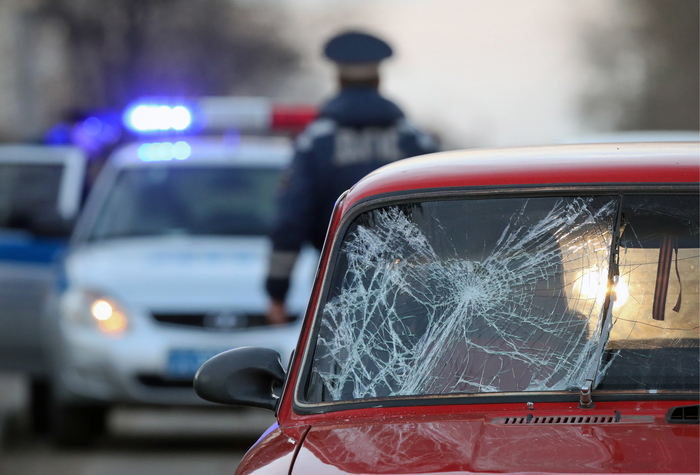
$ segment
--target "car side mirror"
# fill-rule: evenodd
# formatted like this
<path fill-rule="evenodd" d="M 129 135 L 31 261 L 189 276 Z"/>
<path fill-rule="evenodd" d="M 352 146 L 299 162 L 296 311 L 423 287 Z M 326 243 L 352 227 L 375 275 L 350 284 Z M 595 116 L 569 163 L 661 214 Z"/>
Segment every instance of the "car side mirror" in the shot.
<path fill-rule="evenodd" d="M 194 378 L 194 389 L 197 395 L 203 399 L 222 404 L 251 406 L 275 410 L 279 398 L 275 393 L 275 387 L 281 386 L 285 378 L 285 371 L 282 366 L 279 353 L 271 349 L 255 347 L 241 347 L 221 353 L 209 359 L 199 368 Z"/>

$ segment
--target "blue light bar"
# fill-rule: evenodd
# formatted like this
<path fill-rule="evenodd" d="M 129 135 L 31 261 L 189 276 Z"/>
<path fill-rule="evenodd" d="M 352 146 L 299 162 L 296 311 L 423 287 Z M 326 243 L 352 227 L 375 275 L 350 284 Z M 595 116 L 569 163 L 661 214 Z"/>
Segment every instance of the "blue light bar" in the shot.
<path fill-rule="evenodd" d="M 171 106 L 167 105 L 148 103 L 139 103 L 128 108 L 125 113 L 123 119 L 125 126 L 129 129 L 137 133 L 151 133 L 180 132 L 185 130 L 192 126 L 193 122 L 193 114 L 188 108 L 182 105 Z"/>

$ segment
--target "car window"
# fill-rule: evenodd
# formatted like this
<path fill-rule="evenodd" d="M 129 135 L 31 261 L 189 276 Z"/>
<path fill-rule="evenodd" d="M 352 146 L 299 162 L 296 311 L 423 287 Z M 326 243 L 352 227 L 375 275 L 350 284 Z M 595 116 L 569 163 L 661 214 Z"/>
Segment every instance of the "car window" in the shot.
<path fill-rule="evenodd" d="M 623 226 L 619 251 L 620 282 L 617 293 L 618 301 L 613 310 L 614 319 L 603 360 L 603 370 L 598 389 L 638 389 L 651 391 L 677 389 L 698 389 L 700 352 L 698 341 L 700 322 L 699 290 L 700 286 L 700 266 L 698 236 L 698 196 L 631 196 L 623 199 L 622 216 Z"/>
<path fill-rule="evenodd" d="M 95 240 L 116 237 L 173 234 L 204 235 L 262 235 L 267 233 L 274 209 L 274 194 L 280 172 L 273 168 L 210 167 L 146 167 L 122 170 L 107 197 L 90 235 L 90 239 Z"/>
<path fill-rule="evenodd" d="M 60 163 L 52 164 L 40 164 L 31 162 L 26 164 L 18 163 L 0 163 L 0 228 L 11 228 L 22 229 L 27 228 L 32 217 L 38 213 L 52 211 L 56 212 L 64 166 Z"/>
<path fill-rule="evenodd" d="M 698 245 L 698 196 L 574 196 L 427 201 L 377 208 L 359 215 L 346 230 L 319 315 L 315 343 L 304 399 L 309 402 L 343 401 L 373 398 L 453 394 L 513 393 L 523 391 L 562 391 L 580 388 L 588 378 L 594 378 L 599 390 L 623 390 L 698 389 L 698 271 L 700 264 Z M 608 277 L 616 279 L 614 303 L 607 305 Z"/>

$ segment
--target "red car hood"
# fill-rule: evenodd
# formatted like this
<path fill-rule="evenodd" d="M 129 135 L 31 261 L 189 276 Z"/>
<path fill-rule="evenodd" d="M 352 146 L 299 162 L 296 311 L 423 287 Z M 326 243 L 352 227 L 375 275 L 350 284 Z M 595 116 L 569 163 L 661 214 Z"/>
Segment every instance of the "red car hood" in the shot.
<path fill-rule="evenodd" d="M 643 415 L 628 410 L 632 415 L 621 414 L 583 421 L 572 419 L 572 413 L 561 415 L 570 419 L 530 419 L 524 417 L 508 420 L 502 416 L 474 418 L 451 416 L 425 416 L 403 417 L 397 420 L 353 421 L 330 425 L 314 425 L 309 431 L 294 462 L 292 475 L 379 474 L 458 474 L 487 472 L 508 473 L 699 473 L 699 425 L 666 423 L 664 412 Z"/>

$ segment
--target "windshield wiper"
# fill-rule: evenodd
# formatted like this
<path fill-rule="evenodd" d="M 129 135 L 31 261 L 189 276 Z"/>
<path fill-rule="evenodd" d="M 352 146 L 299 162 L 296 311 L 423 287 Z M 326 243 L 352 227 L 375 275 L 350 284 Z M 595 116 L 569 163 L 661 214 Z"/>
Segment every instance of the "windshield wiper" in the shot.
<path fill-rule="evenodd" d="M 613 234 L 611 242 L 611 250 L 609 259 L 608 274 L 608 290 L 604 304 L 601 331 L 597 346 L 593 354 L 584 383 L 580 389 L 580 395 L 579 408 L 590 408 L 594 407 L 594 403 L 592 399 L 592 391 L 596 383 L 603 356 L 609 337 L 612 326 L 612 311 L 616 299 L 616 295 L 614 290 L 619 280 L 619 253 L 622 230 L 623 226 L 622 221 L 622 196 L 619 196 L 618 207 L 613 225 Z"/>

